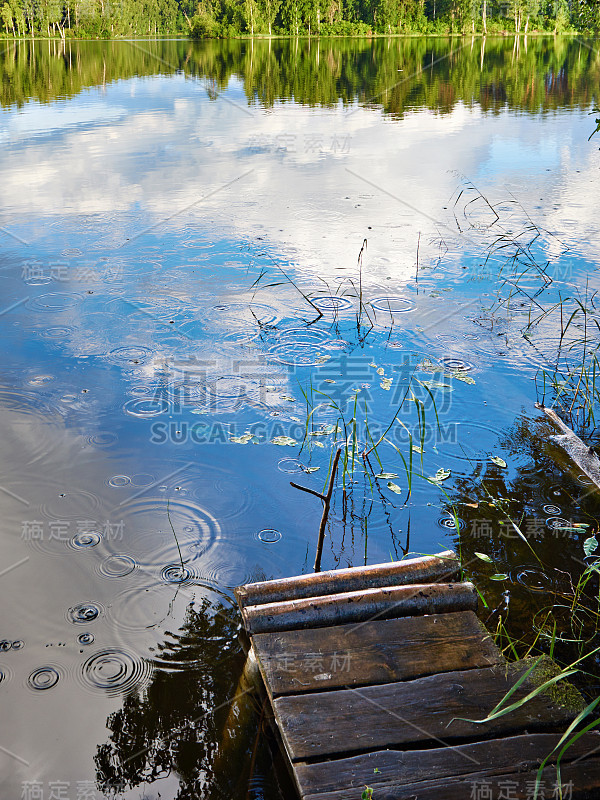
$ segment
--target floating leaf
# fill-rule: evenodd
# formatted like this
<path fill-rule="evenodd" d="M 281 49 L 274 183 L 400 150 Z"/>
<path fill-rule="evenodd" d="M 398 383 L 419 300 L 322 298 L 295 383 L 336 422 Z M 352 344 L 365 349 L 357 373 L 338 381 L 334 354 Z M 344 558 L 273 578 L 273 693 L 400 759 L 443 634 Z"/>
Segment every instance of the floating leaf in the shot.
<path fill-rule="evenodd" d="M 376 370 L 378 375 L 383 376 L 385 372 L 384 368 L 382 367 L 380 367 Z"/>
<path fill-rule="evenodd" d="M 491 576 L 490 575 L 490 580 L 498 581 L 502 581 L 508 579 L 509 576 L 505 573 L 498 573 Z"/>
<path fill-rule="evenodd" d="M 399 476 L 398 475 L 394 473 L 389 473 L 383 472 L 375 476 L 376 479 L 391 479 L 396 478 Z"/>
<path fill-rule="evenodd" d="M 452 377 L 457 380 L 461 381 L 467 384 L 474 385 L 476 381 L 470 376 L 461 372 L 456 372 L 452 373 Z"/>
<path fill-rule="evenodd" d="M 294 416 L 291 416 L 290 419 L 295 422 L 300 423 L 303 421 L 299 418 Z"/>
<path fill-rule="evenodd" d="M 284 436 L 279 436 L 272 439 L 270 443 L 281 446 L 294 446 L 298 443 L 296 440 L 290 437 Z"/>
<path fill-rule="evenodd" d="M 318 441 L 314 441 L 313 443 L 315 447 L 316 446 L 322 448 L 326 447 L 325 446 L 322 442 Z"/>
<path fill-rule="evenodd" d="M 491 558 L 487 555 L 483 553 L 477 552 L 475 552 L 474 555 L 481 560 L 488 563 L 493 563 Z"/>
<path fill-rule="evenodd" d="M 330 384 L 335 384 L 335 380 L 331 379 L 324 379 L 324 382 Z"/>
<path fill-rule="evenodd" d="M 594 535 L 585 540 L 583 544 L 584 552 L 585 556 L 591 556 L 596 550 L 598 546 L 598 542 Z"/>
<path fill-rule="evenodd" d="M 248 432 L 243 435 L 238 437 L 234 436 L 231 436 L 230 439 L 231 442 L 245 445 L 251 441 L 255 436 L 251 433 Z"/>
<path fill-rule="evenodd" d="M 308 474 L 310 474 L 319 470 L 321 468 L 317 466 L 318 467 L 308 467 L 304 468 L 304 472 Z"/>
<path fill-rule="evenodd" d="M 332 357 L 329 355 L 319 355 L 316 360 L 316 364 L 321 364 L 326 362 Z"/>
<path fill-rule="evenodd" d="M 424 380 L 420 382 L 425 386 L 435 389 L 448 389 L 452 390 L 451 384 L 430 380 Z"/>
<path fill-rule="evenodd" d="M 390 481 L 389 481 L 387 485 L 388 489 L 392 491 L 397 494 L 401 494 L 403 492 L 402 491 L 401 487 L 394 483 Z"/>
<path fill-rule="evenodd" d="M 293 396 L 289 395 L 283 395 L 284 394 L 280 395 L 280 397 L 281 400 L 291 402 L 295 402 L 295 398 Z"/>
<path fill-rule="evenodd" d="M 385 390 L 390 390 L 392 383 L 392 379 L 390 378 L 384 378 L 380 384 L 380 387 Z"/>
<path fill-rule="evenodd" d="M 491 456 L 490 459 L 493 463 L 502 468 L 507 468 L 507 463 L 501 457 L 497 456 Z"/>
<path fill-rule="evenodd" d="M 369 365 L 370 367 L 375 368 L 378 366 L 373 362 L 372 361 Z"/>
<path fill-rule="evenodd" d="M 423 448 L 416 445 L 413 445 L 412 448 L 413 451 L 417 453 L 422 454 L 423 452 Z"/>
<path fill-rule="evenodd" d="M 430 479 L 436 482 L 441 482 L 445 480 L 450 477 L 452 471 L 441 468 L 436 472 L 436 475 Z"/>

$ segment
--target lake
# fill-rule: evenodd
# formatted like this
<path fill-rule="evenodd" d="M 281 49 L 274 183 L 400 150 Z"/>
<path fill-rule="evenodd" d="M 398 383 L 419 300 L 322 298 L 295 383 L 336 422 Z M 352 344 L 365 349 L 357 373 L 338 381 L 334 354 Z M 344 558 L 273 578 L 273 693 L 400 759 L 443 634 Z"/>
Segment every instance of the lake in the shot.
<path fill-rule="evenodd" d="M 4 362 L 0 391 L 2 512 L 0 670 L 2 796 L 27 800 L 94 800 L 99 797 L 277 799 L 291 794 L 271 753 L 261 705 L 230 712 L 244 661 L 232 588 L 244 582 L 311 572 L 321 512 L 319 500 L 290 486 L 290 480 L 321 492 L 336 448 L 343 449 L 323 557 L 323 568 L 347 567 L 457 547 L 482 596 L 481 616 L 492 630 L 543 644 L 557 619 L 556 653 L 571 654 L 568 606 L 555 600 L 584 567 L 583 542 L 595 524 L 595 501 L 588 484 L 555 465 L 534 403 L 552 399 L 550 378 L 566 366 L 561 332 L 580 301 L 594 320 L 600 282 L 599 141 L 591 139 L 600 87 L 600 57 L 594 40 L 507 37 L 226 41 L 3 42 L 0 47 L 0 280 Z M 581 347 L 575 335 L 569 355 L 575 364 Z"/>

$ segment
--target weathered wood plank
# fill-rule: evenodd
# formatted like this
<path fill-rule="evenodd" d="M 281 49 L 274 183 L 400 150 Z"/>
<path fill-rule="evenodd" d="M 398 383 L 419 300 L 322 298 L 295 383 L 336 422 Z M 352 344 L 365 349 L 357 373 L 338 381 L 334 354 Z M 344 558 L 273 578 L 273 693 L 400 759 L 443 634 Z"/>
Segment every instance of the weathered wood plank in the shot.
<path fill-rule="evenodd" d="M 435 583 L 372 589 L 283 602 L 244 607 L 242 612 L 245 628 L 250 634 L 306 628 L 326 627 L 331 625 L 370 620 L 392 618 L 457 611 L 475 610 L 477 606 L 477 593 L 472 583 Z"/>
<path fill-rule="evenodd" d="M 373 790 L 373 800 L 472 800 L 478 797 L 487 800 L 533 800 L 537 769 L 530 772 L 508 771 L 501 774 L 490 775 L 485 771 L 461 777 L 447 777 L 440 781 L 430 781 L 404 785 L 379 785 L 370 780 L 369 785 Z M 598 800 L 600 781 L 600 758 L 587 758 L 575 763 L 561 765 L 561 782 L 564 800 Z M 556 767 L 547 767 L 542 771 L 538 800 L 558 799 Z M 306 795 L 303 800 L 359 800 L 361 787 L 339 791 Z"/>
<path fill-rule="evenodd" d="M 534 771 L 560 740 L 559 734 L 531 734 L 436 749 L 403 751 L 387 750 L 324 762 L 295 764 L 296 777 L 302 794 L 332 800 L 345 797 L 348 790 L 353 790 L 355 799 L 360 797 L 360 792 L 365 785 L 376 786 L 375 798 L 384 796 L 389 785 L 413 786 L 421 782 L 438 782 L 447 777 L 469 776 L 485 770 L 489 776 L 515 771 L 520 773 Z M 591 733 L 581 737 L 564 755 L 563 764 L 584 757 L 600 748 L 600 734 Z"/>
<path fill-rule="evenodd" d="M 438 581 L 450 582 L 459 573 L 460 565 L 456 554 L 450 550 L 431 556 L 427 556 L 376 565 L 348 568 L 250 584 L 238 587 L 234 591 L 240 607 L 263 604 L 366 589 L 400 585 L 428 583 Z"/>
<path fill-rule="evenodd" d="M 456 670 L 485 667 L 503 662 L 502 656 L 473 612 L 467 611 L 439 615 L 372 621 L 361 625 L 349 624 L 323 628 L 258 634 L 253 637 L 253 645 L 265 683 L 272 697 L 346 686 L 372 685 L 412 679 L 423 676 Z"/>
<path fill-rule="evenodd" d="M 416 680 L 368 687 L 281 697 L 274 700 L 274 712 L 291 761 L 390 747 L 399 747 L 427 741 L 442 744 L 459 740 L 489 738 L 524 732 L 552 731 L 572 720 L 582 705 L 575 710 L 559 705 L 546 694 L 539 694 L 521 708 L 490 722 L 480 725 L 458 718 L 481 719 L 500 702 L 530 665 L 526 661 L 510 665 L 453 672 L 421 678 Z M 527 680 L 512 695 L 511 702 L 521 699 L 532 690 L 534 684 Z"/>
<path fill-rule="evenodd" d="M 557 444 L 576 466 L 579 472 L 583 472 L 594 484 L 596 488 L 600 489 L 600 460 L 593 449 L 584 443 L 560 418 L 552 409 L 536 404 L 537 408 L 543 412 L 562 433 L 549 437 Z"/>

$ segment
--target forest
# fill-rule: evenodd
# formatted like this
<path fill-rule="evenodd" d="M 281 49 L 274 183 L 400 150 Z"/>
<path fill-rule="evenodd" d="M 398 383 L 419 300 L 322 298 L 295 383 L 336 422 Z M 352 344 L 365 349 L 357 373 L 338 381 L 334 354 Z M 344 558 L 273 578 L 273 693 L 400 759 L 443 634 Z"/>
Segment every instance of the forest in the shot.
<path fill-rule="evenodd" d="M 70 38 L 103 38 L 177 36 L 191 36 L 195 38 L 229 38 L 251 35 L 318 36 L 440 34 L 469 34 L 596 33 L 600 28 L 600 3 L 596 0 L 0 0 L 0 36 L 7 38 L 25 37 Z"/>

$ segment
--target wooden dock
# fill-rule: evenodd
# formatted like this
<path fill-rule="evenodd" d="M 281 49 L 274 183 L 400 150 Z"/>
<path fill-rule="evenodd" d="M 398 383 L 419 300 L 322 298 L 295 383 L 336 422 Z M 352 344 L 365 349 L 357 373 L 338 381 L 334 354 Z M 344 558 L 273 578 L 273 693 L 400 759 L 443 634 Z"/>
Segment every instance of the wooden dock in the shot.
<path fill-rule="evenodd" d="M 360 800 L 365 787 L 372 789 L 373 800 L 533 800 L 537 770 L 585 705 L 572 686 L 539 693 L 519 708 L 480 724 L 512 688 L 507 706 L 520 700 L 558 671 L 549 659 L 542 661 L 516 689 L 533 661 L 507 664 L 476 616 L 477 596 L 472 584 L 458 580 L 459 562 L 451 551 L 439 555 L 375 566 L 346 569 L 246 585 L 235 590 L 238 603 L 274 714 L 274 719 L 299 795 L 304 800 Z M 589 732 L 580 737 L 561 757 L 562 800 L 600 799 L 600 733 Z M 537 800 L 560 800 L 554 754 L 540 776 Z"/>

